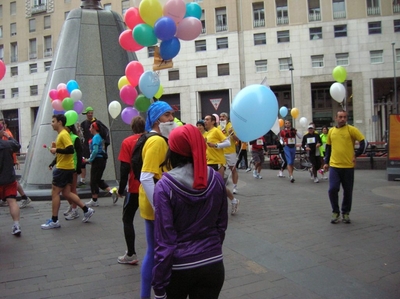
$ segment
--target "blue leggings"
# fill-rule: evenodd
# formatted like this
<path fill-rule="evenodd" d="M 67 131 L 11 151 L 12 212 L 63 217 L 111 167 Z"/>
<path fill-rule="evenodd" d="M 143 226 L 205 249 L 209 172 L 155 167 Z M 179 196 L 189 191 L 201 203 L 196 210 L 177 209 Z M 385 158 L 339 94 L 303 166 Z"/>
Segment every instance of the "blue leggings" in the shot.
<path fill-rule="evenodd" d="M 154 264 L 154 220 L 145 220 L 145 227 L 147 246 L 147 250 L 142 263 L 141 272 L 141 298 L 151 298 L 151 292 L 152 272 Z"/>

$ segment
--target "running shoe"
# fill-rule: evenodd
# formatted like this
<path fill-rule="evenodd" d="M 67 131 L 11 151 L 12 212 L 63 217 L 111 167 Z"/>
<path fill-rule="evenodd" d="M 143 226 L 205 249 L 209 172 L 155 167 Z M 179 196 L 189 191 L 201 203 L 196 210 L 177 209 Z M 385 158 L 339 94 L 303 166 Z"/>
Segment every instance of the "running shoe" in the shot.
<path fill-rule="evenodd" d="M 131 255 L 133 256 L 128 256 L 126 251 L 125 255 L 121 256 L 118 257 L 118 263 L 123 264 L 137 265 L 139 262 L 139 261 L 136 254 Z"/>
<path fill-rule="evenodd" d="M 72 212 L 65 216 L 66 221 L 67 220 L 72 220 L 76 219 L 80 217 L 78 212 L 77 210 L 73 210 Z"/>
<path fill-rule="evenodd" d="M 86 206 L 96 207 L 100 206 L 99 205 L 98 201 L 94 201 L 92 198 L 89 202 L 86 202 Z"/>
<path fill-rule="evenodd" d="M 340 219 L 340 214 L 338 213 L 333 213 L 331 219 L 331 223 L 334 224 L 338 223 Z"/>
<path fill-rule="evenodd" d="M 343 214 L 342 217 L 342 222 L 348 224 L 352 223 L 351 222 L 350 217 L 349 219 L 349 214 Z"/>
<path fill-rule="evenodd" d="M 88 212 L 84 213 L 84 218 L 83 216 L 82 222 L 87 223 L 92 216 L 95 212 L 92 208 L 88 208 Z"/>
<path fill-rule="evenodd" d="M 24 208 L 30 204 L 31 202 L 31 200 L 28 196 L 27 199 L 21 199 L 20 204 L 19 208 L 20 206 L 20 208 Z"/>
<path fill-rule="evenodd" d="M 56 221 L 58 222 L 53 222 L 52 219 L 48 219 L 46 223 L 41 225 L 41 228 L 45 230 L 57 228 L 60 228 L 61 226 L 58 220 Z"/>
<path fill-rule="evenodd" d="M 240 203 L 241 202 L 237 199 L 234 199 L 231 204 L 231 215 L 237 214 L 235 213 L 238 211 L 238 207 Z"/>
<path fill-rule="evenodd" d="M 63 214 L 65 216 L 69 215 L 72 211 L 72 208 L 70 204 L 68 208 Z"/>
<path fill-rule="evenodd" d="M 314 183 L 319 183 L 319 180 L 316 176 L 314 179 Z"/>
<path fill-rule="evenodd" d="M 19 225 L 14 224 L 12 228 L 12 234 L 18 236 L 21 234 L 21 229 Z"/>

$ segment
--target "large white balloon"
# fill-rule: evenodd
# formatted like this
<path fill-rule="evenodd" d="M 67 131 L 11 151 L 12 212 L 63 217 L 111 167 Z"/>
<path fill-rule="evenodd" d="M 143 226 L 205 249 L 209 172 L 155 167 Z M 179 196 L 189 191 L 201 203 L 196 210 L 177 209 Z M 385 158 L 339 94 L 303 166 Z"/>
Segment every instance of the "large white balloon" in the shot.
<path fill-rule="evenodd" d="M 112 118 L 115 119 L 120 113 L 122 108 L 120 103 L 117 101 L 113 101 L 109 104 L 108 109 L 108 110 Z"/>
<path fill-rule="evenodd" d="M 337 83 L 333 83 L 330 88 L 330 94 L 334 100 L 340 103 L 343 102 L 344 98 L 345 98 L 346 92 L 344 85 L 340 83 L 336 82 Z"/>
<path fill-rule="evenodd" d="M 304 128 L 307 127 L 308 121 L 306 117 L 301 117 L 299 121 L 300 123 Z"/>

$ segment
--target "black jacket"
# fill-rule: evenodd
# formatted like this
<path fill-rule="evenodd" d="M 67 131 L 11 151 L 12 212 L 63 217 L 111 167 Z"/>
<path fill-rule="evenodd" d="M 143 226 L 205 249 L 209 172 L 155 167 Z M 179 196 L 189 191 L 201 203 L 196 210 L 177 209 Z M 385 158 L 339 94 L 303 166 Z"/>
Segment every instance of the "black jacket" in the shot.
<path fill-rule="evenodd" d="M 6 185 L 12 183 L 16 180 L 15 173 L 14 164 L 13 153 L 18 151 L 21 147 L 19 143 L 15 139 L 11 138 L 8 140 L 2 140 L 0 137 L 0 185 Z"/>

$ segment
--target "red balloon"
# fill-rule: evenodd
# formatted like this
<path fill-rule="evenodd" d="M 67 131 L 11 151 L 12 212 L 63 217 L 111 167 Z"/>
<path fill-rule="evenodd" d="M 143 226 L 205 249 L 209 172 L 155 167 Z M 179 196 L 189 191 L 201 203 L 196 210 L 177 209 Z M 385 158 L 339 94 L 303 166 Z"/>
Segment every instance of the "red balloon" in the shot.
<path fill-rule="evenodd" d="M 67 89 L 66 88 L 62 88 L 58 90 L 58 96 L 57 98 L 62 101 L 63 100 L 68 97 L 69 97 L 69 93 Z"/>
<path fill-rule="evenodd" d="M 135 87 L 138 85 L 140 77 L 144 72 L 144 68 L 142 64 L 140 62 L 136 61 L 131 61 L 127 66 L 126 65 L 125 74 L 131 86 Z"/>
<path fill-rule="evenodd" d="M 0 62 L 0 80 L 2 80 L 6 72 L 6 67 L 3 61 L 1 59 Z"/>
<path fill-rule="evenodd" d="M 133 37 L 132 30 L 128 29 L 127 29 L 120 34 L 119 38 L 119 42 L 121 46 L 124 50 L 134 52 L 139 50 L 143 48 L 143 46 L 139 44 L 135 41 Z"/>
<path fill-rule="evenodd" d="M 132 29 L 137 25 L 143 23 L 144 23 L 140 15 L 139 10 L 137 7 L 131 7 L 125 12 L 124 16 L 124 20 L 127 26 L 131 29 Z"/>

